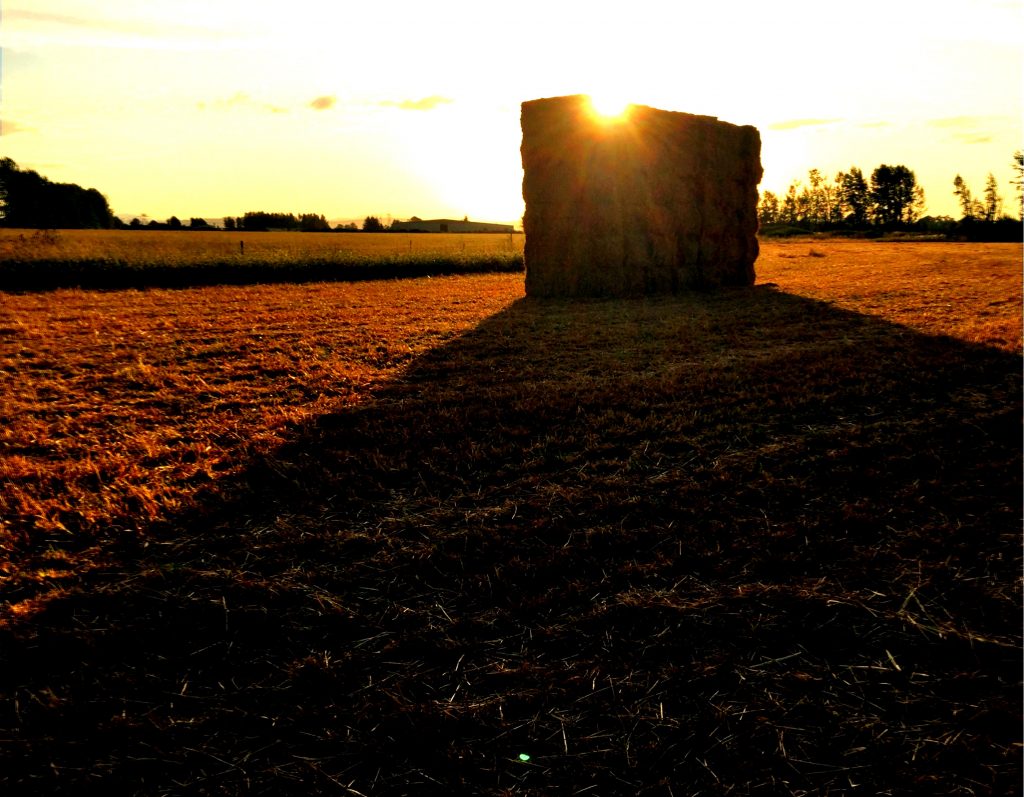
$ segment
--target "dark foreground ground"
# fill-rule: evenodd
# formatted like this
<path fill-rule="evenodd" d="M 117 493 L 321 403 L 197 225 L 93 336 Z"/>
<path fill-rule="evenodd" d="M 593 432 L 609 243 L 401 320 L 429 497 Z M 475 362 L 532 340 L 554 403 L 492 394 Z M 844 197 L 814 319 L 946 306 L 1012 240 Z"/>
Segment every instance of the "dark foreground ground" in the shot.
<path fill-rule="evenodd" d="M 316 417 L 194 507 L 112 545 L 111 563 L 0 629 L 0 783 L 5 794 L 487 795 L 1010 794 L 1020 793 L 1020 356 L 997 349 L 930 334 L 767 286 L 720 295 L 614 302 L 516 301 L 465 335 L 427 353 L 363 403 Z"/>

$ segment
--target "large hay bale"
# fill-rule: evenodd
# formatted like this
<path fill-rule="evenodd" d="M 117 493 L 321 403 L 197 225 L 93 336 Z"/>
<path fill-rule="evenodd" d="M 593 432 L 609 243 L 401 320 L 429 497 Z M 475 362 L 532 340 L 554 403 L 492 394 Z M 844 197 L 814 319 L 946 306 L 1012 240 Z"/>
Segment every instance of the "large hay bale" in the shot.
<path fill-rule="evenodd" d="M 755 127 L 734 125 L 712 118 L 633 105 L 620 121 L 598 119 L 584 95 L 533 100 L 522 104 L 522 159 L 524 171 L 526 293 L 532 296 L 628 296 L 724 286 L 753 284 L 757 244 L 757 186 L 762 175 L 759 134 Z"/>

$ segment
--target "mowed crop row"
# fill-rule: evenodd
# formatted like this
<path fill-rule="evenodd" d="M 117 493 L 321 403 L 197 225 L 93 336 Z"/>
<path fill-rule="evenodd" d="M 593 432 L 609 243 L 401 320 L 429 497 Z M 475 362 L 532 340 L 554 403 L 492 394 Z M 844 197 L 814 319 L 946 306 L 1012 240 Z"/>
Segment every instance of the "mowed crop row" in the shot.
<path fill-rule="evenodd" d="M 99 777 L 117 791 L 211 788 L 222 793 L 304 793 L 342 783 L 359 793 L 661 793 L 674 784 L 705 793 L 888 791 L 895 794 L 1009 793 L 1018 782 L 1019 575 L 1021 246 L 813 241 L 764 243 L 753 290 L 623 301 L 525 301 L 521 275 L 481 275 L 385 282 L 0 295 L 0 502 L 5 556 L 1 658 L 7 670 L 4 764 L 10 783 L 25 789 L 76 789 Z"/>

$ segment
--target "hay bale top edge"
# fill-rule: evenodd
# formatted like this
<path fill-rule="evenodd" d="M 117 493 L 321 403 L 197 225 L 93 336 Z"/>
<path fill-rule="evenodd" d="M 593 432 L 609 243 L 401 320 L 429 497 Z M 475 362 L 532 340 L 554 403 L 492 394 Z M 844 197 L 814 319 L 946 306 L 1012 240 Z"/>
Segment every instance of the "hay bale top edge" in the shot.
<path fill-rule="evenodd" d="M 522 101 L 521 106 L 521 113 L 543 111 L 549 108 L 553 109 L 557 107 L 562 108 L 569 105 L 575 105 L 580 112 L 587 112 L 589 101 L 588 95 L 582 94 L 545 97 Z M 668 110 L 638 103 L 629 105 L 630 114 L 634 113 L 683 117 L 696 121 L 719 124 L 741 129 L 746 128 L 757 129 L 754 125 L 729 122 L 711 115 Z"/>

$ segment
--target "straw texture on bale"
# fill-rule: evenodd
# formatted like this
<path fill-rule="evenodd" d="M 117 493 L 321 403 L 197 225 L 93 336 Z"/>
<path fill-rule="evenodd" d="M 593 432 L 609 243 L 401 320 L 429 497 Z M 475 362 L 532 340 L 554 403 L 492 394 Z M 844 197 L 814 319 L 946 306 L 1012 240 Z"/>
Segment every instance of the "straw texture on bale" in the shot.
<path fill-rule="evenodd" d="M 665 111 L 645 106 L 631 106 L 623 120 L 599 120 L 583 95 L 533 100 L 522 104 L 522 146 L 526 283 L 528 296 L 629 296 L 753 284 L 757 254 L 757 186 L 762 175 L 759 134 L 755 127 L 729 124 L 712 117 Z"/>

